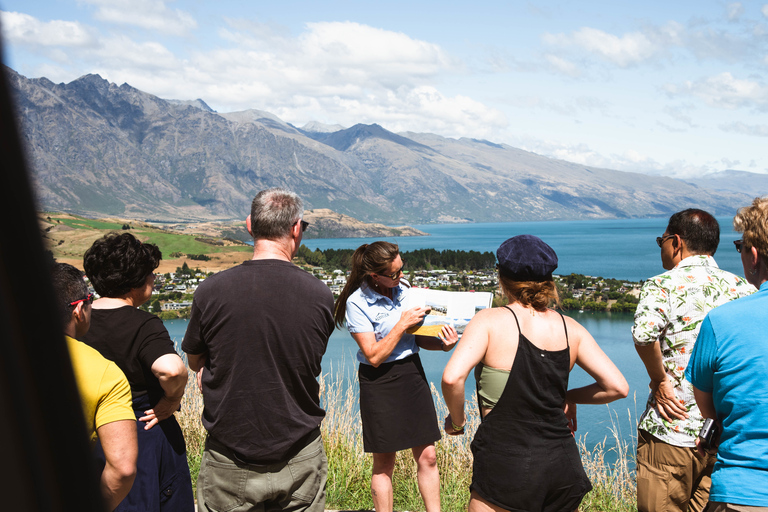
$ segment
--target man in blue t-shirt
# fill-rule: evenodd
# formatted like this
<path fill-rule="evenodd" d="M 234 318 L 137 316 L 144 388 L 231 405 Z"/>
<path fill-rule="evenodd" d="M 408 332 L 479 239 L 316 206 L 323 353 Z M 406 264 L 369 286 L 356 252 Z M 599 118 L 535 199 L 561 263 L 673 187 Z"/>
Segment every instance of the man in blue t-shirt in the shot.
<path fill-rule="evenodd" d="M 764 234 L 768 211 L 768 198 L 757 198 L 752 205 L 739 211 L 733 222 L 736 230 L 744 233 L 744 239 L 733 242 L 740 253 L 747 281 L 760 288 L 757 293 L 725 304 L 711 311 L 702 324 L 698 338 L 686 370 L 686 378 L 693 384 L 695 398 L 703 417 L 716 419 L 722 428 L 712 480 L 708 512 L 743 511 L 768 511 L 768 387 L 765 382 L 768 375 L 768 257 L 768 242 Z"/>

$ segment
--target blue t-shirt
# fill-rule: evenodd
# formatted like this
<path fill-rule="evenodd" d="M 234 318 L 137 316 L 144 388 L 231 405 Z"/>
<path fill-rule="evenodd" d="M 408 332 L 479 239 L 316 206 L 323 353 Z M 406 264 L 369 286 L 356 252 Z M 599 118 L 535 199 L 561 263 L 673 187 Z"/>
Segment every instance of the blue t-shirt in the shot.
<path fill-rule="evenodd" d="M 751 506 L 768 506 L 768 283 L 764 283 L 757 293 L 727 303 L 712 310 L 703 322 L 686 371 L 686 378 L 699 390 L 712 394 L 716 412 L 723 429 L 717 453 L 717 460 L 712 476 L 710 500 L 727 503 Z"/>
<path fill-rule="evenodd" d="M 392 290 L 394 299 L 387 298 L 375 291 L 364 282 L 361 287 L 349 296 L 346 303 L 346 324 L 350 333 L 358 333 L 373 332 L 377 342 L 384 338 L 398 322 L 402 313 L 408 309 L 408 288 L 402 284 Z M 420 351 L 413 334 L 405 333 L 390 355 L 384 362 L 386 363 L 405 358 Z M 363 354 L 362 350 L 358 350 L 357 359 L 360 363 L 370 364 Z"/>

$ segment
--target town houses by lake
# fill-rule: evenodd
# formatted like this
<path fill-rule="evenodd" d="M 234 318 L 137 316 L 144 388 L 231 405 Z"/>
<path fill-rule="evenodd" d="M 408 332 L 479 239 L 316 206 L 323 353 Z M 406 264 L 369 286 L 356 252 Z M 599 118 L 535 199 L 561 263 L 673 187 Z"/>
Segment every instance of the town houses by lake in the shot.
<path fill-rule="evenodd" d="M 634 311 L 642 283 L 601 277 L 576 274 L 554 276 L 560 295 L 562 309 L 589 311 Z M 157 274 L 152 298 L 141 308 L 156 314 L 165 320 L 189 317 L 194 292 L 200 284 L 213 273 L 197 267 L 191 268 L 186 262 L 174 272 Z M 476 270 L 435 269 L 404 270 L 405 278 L 412 286 L 449 291 L 489 291 L 495 294 L 495 302 L 501 300 L 496 269 L 489 268 Z M 296 264 L 326 284 L 335 296 L 339 295 L 348 278 L 349 270 L 306 265 L 303 261 L 293 260 Z"/>

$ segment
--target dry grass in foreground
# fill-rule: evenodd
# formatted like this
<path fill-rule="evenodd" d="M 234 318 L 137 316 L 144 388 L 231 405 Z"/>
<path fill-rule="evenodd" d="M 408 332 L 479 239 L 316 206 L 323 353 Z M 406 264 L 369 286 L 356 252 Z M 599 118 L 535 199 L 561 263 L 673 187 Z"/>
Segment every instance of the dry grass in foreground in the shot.
<path fill-rule="evenodd" d="M 328 460 L 327 508 L 337 510 L 369 510 L 373 508 L 370 492 L 372 457 L 363 452 L 361 423 L 358 408 L 358 386 L 356 378 L 324 374 L 320 379 L 321 400 L 327 414 L 322 426 L 322 433 Z M 582 436 L 580 447 L 584 467 L 594 487 L 581 504 L 580 512 L 621 512 L 636 511 L 636 489 L 632 458 L 634 446 L 622 440 L 615 423 L 612 431 L 616 447 L 606 449 L 606 439 L 589 451 Z M 458 512 L 467 510 L 472 469 L 472 458 L 470 444 L 479 423 L 476 403 L 473 399 L 467 406 L 468 418 L 467 434 L 463 436 L 445 436 L 437 445 L 438 466 L 440 471 L 442 509 L 447 512 Z M 205 437 L 205 431 L 200 421 L 203 404 L 194 376 L 190 374 L 189 384 L 178 418 L 186 439 L 189 464 L 194 485 L 198 474 Z M 395 510 L 424 510 L 416 481 L 416 467 L 409 450 L 398 453 L 393 481 Z M 432 391 L 440 421 L 447 415 L 447 409 L 441 396 L 432 385 Z M 606 462 L 607 458 L 616 459 L 616 462 Z"/>

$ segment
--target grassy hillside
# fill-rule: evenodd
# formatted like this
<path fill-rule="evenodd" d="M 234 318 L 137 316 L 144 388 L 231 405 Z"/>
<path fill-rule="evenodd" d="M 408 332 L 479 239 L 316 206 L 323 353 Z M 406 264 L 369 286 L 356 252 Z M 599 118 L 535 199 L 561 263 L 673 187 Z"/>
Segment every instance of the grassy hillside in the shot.
<path fill-rule="evenodd" d="M 95 240 L 111 232 L 129 232 L 141 240 L 158 245 L 164 258 L 158 271 L 165 272 L 172 271 L 186 262 L 191 266 L 205 267 L 210 271 L 216 271 L 228 268 L 249 258 L 253 246 L 208 230 L 203 234 L 178 233 L 171 230 L 136 221 L 119 219 L 89 219 L 69 214 L 46 212 L 38 214 L 42 234 L 47 247 L 58 261 L 65 261 L 81 268 L 83 254 Z"/>

